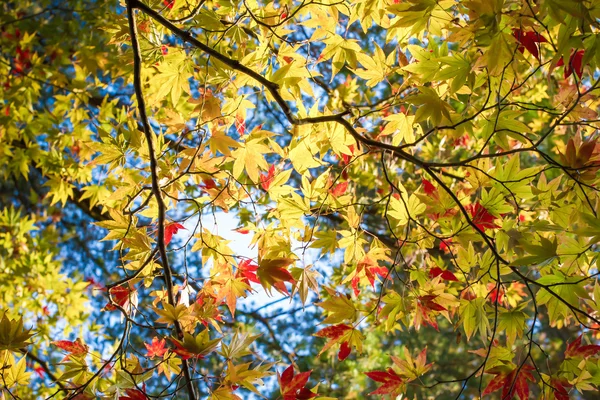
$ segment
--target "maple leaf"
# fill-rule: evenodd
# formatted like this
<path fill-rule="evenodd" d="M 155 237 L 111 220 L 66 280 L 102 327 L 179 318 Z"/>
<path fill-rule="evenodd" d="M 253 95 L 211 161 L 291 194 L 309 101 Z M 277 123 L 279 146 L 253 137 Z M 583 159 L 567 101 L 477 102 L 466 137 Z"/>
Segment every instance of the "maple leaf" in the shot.
<path fill-rule="evenodd" d="M 314 336 L 321 337 L 329 339 L 325 346 L 321 351 L 322 353 L 339 341 L 340 338 L 344 336 L 345 333 L 353 329 L 352 327 L 347 325 L 341 324 L 337 324 L 325 328 L 315 333 Z M 339 361 L 343 361 L 349 355 L 351 350 L 349 345 L 347 341 L 343 341 L 338 356 Z"/>
<path fill-rule="evenodd" d="M 493 304 L 497 303 L 499 304 L 503 302 L 505 291 L 502 287 L 498 288 L 496 284 L 492 283 L 487 284 L 487 288 L 490 292 L 489 293 L 489 298 L 491 303 Z"/>
<path fill-rule="evenodd" d="M 142 392 L 136 389 L 126 389 L 125 392 L 126 396 L 119 396 L 119 400 L 148 400 L 148 397 Z"/>
<path fill-rule="evenodd" d="M 431 278 L 435 278 L 439 276 L 443 279 L 449 281 L 458 281 L 457 277 L 450 271 L 448 270 L 443 270 L 439 267 L 434 267 L 429 270 L 429 275 Z"/>
<path fill-rule="evenodd" d="M 580 356 L 586 358 L 595 355 L 600 352 L 600 346 L 596 345 L 582 345 L 582 339 L 583 335 L 580 335 L 577 339 L 570 343 L 568 343 L 565 352 L 565 357 L 569 358 L 572 357 L 576 357 Z"/>
<path fill-rule="evenodd" d="M 202 190 L 207 191 L 211 189 L 216 189 L 218 188 L 213 178 L 204 178 L 200 187 Z"/>
<path fill-rule="evenodd" d="M 372 258 L 366 255 L 357 265 L 355 273 L 352 279 L 352 286 L 355 294 L 357 297 L 360 293 L 358 286 L 360 280 L 363 276 L 367 278 L 372 287 L 374 288 L 375 279 L 376 275 L 378 275 L 385 279 L 387 277 L 389 280 L 389 272 L 388 268 L 384 267 L 378 265 L 377 261 Z"/>
<path fill-rule="evenodd" d="M 439 249 L 445 253 L 447 253 L 450 251 L 450 247 L 452 244 L 452 239 L 444 239 L 440 241 Z"/>
<path fill-rule="evenodd" d="M 0 351 L 8 350 L 13 351 L 23 348 L 32 344 L 29 340 L 34 334 L 30 333 L 31 329 L 24 329 L 23 324 L 23 318 L 15 319 L 10 319 L 5 311 L 0 321 Z"/>
<path fill-rule="evenodd" d="M 184 332 L 183 340 L 178 340 L 170 337 L 170 339 L 176 348 L 172 350 L 184 360 L 194 357 L 197 358 L 203 358 L 211 352 L 215 350 L 223 338 L 210 339 L 208 332 L 206 329 L 194 337 L 194 336 L 186 332 Z"/>
<path fill-rule="evenodd" d="M 277 374 L 280 387 L 280 391 L 283 397 L 283 400 L 302 400 L 314 398 L 318 394 L 312 392 L 307 388 L 305 387 L 312 372 L 312 370 L 295 374 L 294 371 L 293 365 L 290 365 L 281 375 Z"/>
<path fill-rule="evenodd" d="M 432 368 L 433 363 L 426 364 L 427 352 L 427 346 L 414 358 L 411 355 L 407 347 L 403 347 L 405 360 L 395 356 L 390 356 L 395 365 L 400 369 L 399 374 L 401 376 L 408 382 L 415 380 L 420 376 L 428 372 Z"/>
<path fill-rule="evenodd" d="M 567 389 L 573 386 L 567 381 L 563 379 L 551 378 L 551 388 L 552 388 L 555 400 L 570 400 L 569 394 Z"/>
<path fill-rule="evenodd" d="M 280 292 L 284 294 L 289 294 L 288 290 L 285 285 L 285 282 L 289 282 L 293 284 L 295 281 L 291 273 L 284 267 L 286 267 L 295 261 L 290 258 L 279 258 L 275 259 L 264 259 L 259 261 L 259 267 L 257 274 L 260 282 L 269 294 L 272 286 Z"/>
<path fill-rule="evenodd" d="M 182 229 L 185 230 L 187 229 L 181 224 L 179 223 L 171 223 L 164 226 L 164 239 L 165 245 L 169 244 L 171 240 L 173 235 L 178 233 L 177 232 Z"/>
<path fill-rule="evenodd" d="M 343 341 L 340 347 L 340 350 L 338 354 L 338 360 L 341 361 L 345 360 L 350 354 L 351 352 L 351 348 L 348 342 L 347 341 Z"/>
<path fill-rule="evenodd" d="M 84 344 L 80 338 L 78 338 L 74 341 L 67 341 L 65 340 L 53 341 L 52 344 L 69 353 L 66 358 L 67 360 L 70 355 L 77 356 L 81 356 L 87 354 L 88 350 L 88 346 Z"/>
<path fill-rule="evenodd" d="M 213 296 L 207 295 L 205 293 L 201 293 L 197 298 L 194 307 L 194 316 L 206 327 L 208 327 L 209 322 L 217 331 L 221 332 L 220 326 L 216 321 L 223 321 L 222 316 L 220 311 L 218 307 L 219 305 L 216 300 Z"/>
<path fill-rule="evenodd" d="M 275 169 L 274 165 L 271 165 L 267 173 L 265 175 L 264 173 L 260 175 L 260 178 L 261 186 L 263 190 L 268 191 L 271 184 L 274 178 L 275 173 Z"/>
<path fill-rule="evenodd" d="M 421 320 L 435 329 L 438 330 L 438 325 L 436 320 L 437 312 L 447 311 L 447 309 L 434 301 L 438 296 L 436 295 L 426 295 L 422 296 L 419 296 L 416 303 L 417 307 L 417 311 L 415 314 L 414 323 L 416 330 L 421 324 Z"/>
<path fill-rule="evenodd" d="M 391 367 L 386 371 L 373 371 L 364 373 L 370 378 L 375 381 L 384 384 L 372 392 L 368 395 L 384 395 L 389 394 L 395 396 L 402 394 L 404 391 L 404 381 Z"/>
<path fill-rule="evenodd" d="M 152 340 L 151 344 L 144 343 L 145 346 L 148 352 L 146 357 L 152 358 L 156 356 L 161 357 L 166 353 L 168 349 L 165 348 L 165 344 L 166 342 L 164 338 L 160 340 L 156 337 L 155 336 Z"/>
<path fill-rule="evenodd" d="M 108 290 L 113 302 L 124 309 L 130 314 L 134 311 L 137 306 L 138 301 L 137 290 L 133 289 L 126 286 L 117 286 Z M 110 311 L 117 309 L 110 301 L 104 308 L 105 310 Z"/>
<path fill-rule="evenodd" d="M 473 222 L 477 227 L 483 231 L 486 229 L 493 229 L 500 228 L 494 222 L 497 218 L 489 213 L 489 211 L 479 203 L 467 205 L 465 208 L 470 212 Z"/>
<path fill-rule="evenodd" d="M 238 297 L 246 297 L 246 291 L 252 291 L 252 289 L 247 282 L 248 281 L 246 277 L 237 278 L 228 272 L 217 278 L 210 284 L 217 290 L 215 297 L 216 302 L 221 302 L 224 298 L 232 316 L 234 316 Z"/>
<path fill-rule="evenodd" d="M 164 6 L 168 8 L 168 9 L 172 9 L 174 7 L 175 1 L 176 0 L 163 0 L 162 2 Z"/>
<path fill-rule="evenodd" d="M 248 259 L 243 259 L 245 260 L 240 261 L 238 265 L 238 269 L 236 277 L 241 277 L 245 279 L 245 283 L 249 285 L 249 281 L 259 284 L 261 283 L 256 274 L 257 270 L 260 269 L 258 265 L 252 263 L 252 260 Z"/>
<path fill-rule="evenodd" d="M 582 63 L 584 54 L 585 54 L 585 50 L 576 50 L 578 51 L 573 51 L 570 57 L 569 62 L 567 66 L 565 66 L 564 73 L 564 78 L 566 79 L 574 72 L 581 78 L 583 73 L 583 67 Z M 563 66 L 564 62 L 562 58 L 555 64 L 558 66 Z"/>
<path fill-rule="evenodd" d="M 546 38 L 540 35 L 539 33 L 531 31 L 527 32 L 524 32 L 520 29 L 513 29 L 513 35 L 517 41 L 522 45 L 518 49 L 522 54 L 526 48 L 536 59 L 540 60 L 539 53 L 538 43 L 544 43 L 548 42 Z"/>
<path fill-rule="evenodd" d="M 529 387 L 527 381 L 535 382 L 535 378 L 530 371 L 536 370 L 533 366 L 525 364 L 520 367 L 516 367 L 513 369 L 506 370 L 506 367 L 499 367 L 497 372 L 495 372 L 495 376 L 490 382 L 482 394 L 484 396 L 499 390 L 502 389 L 502 399 L 512 399 L 515 395 L 521 400 L 525 400 L 529 399 Z M 494 367 L 490 372 L 497 370 Z"/>
<path fill-rule="evenodd" d="M 357 314 L 357 310 L 355 305 L 352 301 L 350 295 L 345 295 L 337 292 L 329 288 L 325 288 L 331 297 L 320 303 L 316 303 L 317 306 L 321 307 L 327 311 L 328 317 L 323 322 L 323 324 L 333 324 L 340 323 L 345 320 L 355 321 Z"/>
<path fill-rule="evenodd" d="M 332 196 L 337 197 L 338 197 L 346 193 L 348 186 L 348 182 L 346 181 L 347 182 L 342 182 L 337 184 L 330 189 L 329 192 Z"/>
<path fill-rule="evenodd" d="M 437 189 L 431 182 L 426 179 L 423 178 L 422 181 L 424 193 L 428 195 L 437 197 Z"/>

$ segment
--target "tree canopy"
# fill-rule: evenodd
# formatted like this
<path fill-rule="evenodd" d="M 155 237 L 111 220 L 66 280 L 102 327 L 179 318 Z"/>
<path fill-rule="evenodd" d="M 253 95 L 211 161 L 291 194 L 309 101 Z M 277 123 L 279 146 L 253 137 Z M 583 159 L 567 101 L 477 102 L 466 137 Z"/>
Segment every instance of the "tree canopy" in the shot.
<path fill-rule="evenodd" d="M 598 141 L 600 94 L 600 2 L 596 0 L 141 0 L 102 1 L 8 0 L 0 4 L 0 399 L 224 399 L 445 398 L 547 399 L 594 398 L 600 385 L 600 293 L 598 257 L 600 237 L 600 145 Z"/>

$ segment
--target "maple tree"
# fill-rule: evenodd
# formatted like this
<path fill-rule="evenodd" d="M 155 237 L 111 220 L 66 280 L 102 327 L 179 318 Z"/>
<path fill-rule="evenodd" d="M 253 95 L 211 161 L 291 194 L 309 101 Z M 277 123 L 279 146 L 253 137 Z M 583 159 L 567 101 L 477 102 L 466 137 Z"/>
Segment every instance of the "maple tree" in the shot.
<path fill-rule="evenodd" d="M 600 5 L 597 0 L 452 0 L 226 1 L 220 0 L 5 1 L 0 8 L 0 398 L 134 399 L 175 398 L 243 399 L 248 398 L 317 399 L 378 397 L 429 398 L 567 399 L 596 397 L 600 383 L 599 189 Z"/>

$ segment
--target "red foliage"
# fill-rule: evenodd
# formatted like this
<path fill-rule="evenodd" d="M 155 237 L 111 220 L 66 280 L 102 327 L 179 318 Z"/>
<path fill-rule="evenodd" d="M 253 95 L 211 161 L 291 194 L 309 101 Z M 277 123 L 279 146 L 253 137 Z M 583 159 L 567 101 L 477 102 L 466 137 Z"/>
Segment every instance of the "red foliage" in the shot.
<path fill-rule="evenodd" d="M 573 386 L 565 380 L 560 380 L 553 377 L 551 381 L 551 385 L 553 392 L 555 400 L 570 400 L 569 394 L 567 389 Z"/>
<path fill-rule="evenodd" d="M 171 240 L 173 235 L 178 233 L 177 232 L 182 229 L 185 230 L 187 229 L 181 224 L 179 223 L 170 223 L 165 226 L 164 237 L 165 246 L 169 244 Z"/>
<path fill-rule="evenodd" d="M 345 360 L 350 354 L 351 352 L 351 347 L 350 347 L 348 342 L 346 341 L 344 341 L 341 345 L 340 350 L 338 354 L 338 360 L 341 361 Z"/>
<path fill-rule="evenodd" d="M 437 195 L 437 189 L 431 182 L 426 179 L 422 178 L 423 189 L 426 195 Z"/>
<path fill-rule="evenodd" d="M 564 73 L 564 78 L 566 79 L 575 71 L 579 78 L 581 78 L 583 73 L 583 67 L 582 63 L 585 50 L 577 50 L 571 54 L 569 62 L 567 66 L 565 66 Z M 564 62 L 562 58 L 558 61 L 557 66 L 563 66 Z"/>
<path fill-rule="evenodd" d="M 278 379 L 283 400 L 304 400 L 313 398 L 317 396 L 317 394 L 312 392 L 307 388 L 305 387 L 312 371 L 311 370 L 294 375 L 294 370 L 293 365 L 290 365 L 280 376 L 278 372 Z"/>
<path fill-rule="evenodd" d="M 434 278 L 440 275 L 443 280 L 452 281 L 458 281 L 457 277 L 450 271 L 448 270 L 443 270 L 439 267 L 435 267 L 430 269 L 429 274 L 431 278 Z"/>
<path fill-rule="evenodd" d="M 535 368 L 527 364 L 509 371 L 498 372 L 483 392 L 483 396 L 502 389 L 502 399 L 511 399 L 516 395 L 521 400 L 529 399 L 529 387 L 527 381 L 535 382 L 535 378 L 531 373 Z"/>
<path fill-rule="evenodd" d="M 313 335 L 329 339 L 330 341 L 334 341 L 340 338 L 348 331 L 353 329 L 352 327 L 344 324 L 337 324 L 324 328 Z M 340 350 L 338 353 L 338 360 L 341 361 L 345 360 L 351 352 L 351 348 L 348 343 L 349 342 L 345 341 L 341 343 Z"/>
<path fill-rule="evenodd" d="M 250 281 L 255 283 L 260 284 L 260 281 L 257 276 L 256 273 L 259 267 L 258 265 L 252 263 L 252 260 L 248 259 L 243 259 L 245 260 L 240 261 L 238 265 L 238 270 L 236 276 L 239 277 L 243 277 L 246 284 Z"/>
<path fill-rule="evenodd" d="M 125 392 L 126 396 L 121 396 L 120 395 L 119 400 L 148 400 L 148 398 L 145 394 L 140 391 L 136 389 L 126 389 Z"/>
<path fill-rule="evenodd" d="M 69 360 L 69 356 L 82 356 L 88 353 L 88 348 L 79 337 L 74 342 L 65 340 L 53 341 L 52 344 L 69 353 L 65 358 L 65 360 Z"/>
<path fill-rule="evenodd" d="M 588 357 L 593 356 L 600 352 L 600 346 L 596 345 L 582 345 L 582 334 L 576 340 L 572 342 L 567 344 L 567 347 L 565 351 L 565 357 L 569 358 L 572 357 L 576 357 L 580 356 L 585 358 Z"/>
<path fill-rule="evenodd" d="M 386 371 L 374 371 L 365 373 L 369 378 L 375 381 L 384 384 L 376 390 L 368 394 L 370 395 L 377 395 L 396 394 L 400 393 L 403 383 L 402 379 L 391 367 Z"/>
<path fill-rule="evenodd" d="M 111 296 L 114 302 L 115 303 L 126 310 L 127 310 L 130 303 L 132 301 L 136 302 L 136 298 L 135 300 L 133 296 L 137 296 L 135 289 L 131 289 L 125 286 L 117 286 L 109 290 Z M 114 305 L 110 303 L 105 306 L 105 310 L 110 311 L 117 309 Z"/>
<path fill-rule="evenodd" d="M 548 42 L 546 38 L 542 36 L 538 33 L 532 31 L 524 32 L 519 29 L 513 29 L 513 35 L 521 45 L 518 50 L 522 53 L 524 53 L 524 49 L 527 49 L 536 59 L 540 60 L 539 53 L 538 43 L 544 43 Z"/>
<path fill-rule="evenodd" d="M 338 197 L 346 193 L 348 186 L 348 182 L 346 181 L 347 182 L 342 182 L 337 184 L 330 189 L 329 191 L 333 197 Z"/>
<path fill-rule="evenodd" d="M 268 191 L 271 184 L 273 180 L 275 172 L 275 168 L 273 164 L 269 169 L 267 174 L 261 174 L 260 179 L 261 183 L 261 187 L 266 191 Z"/>
<path fill-rule="evenodd" d="M 151 344 L 144 343 L 145 346 L 148 352 L 146 357 L 152 358 L 156 356 L 157 357 L 161 357 L 165 354 L 168 349 L 164 347 L 166 342 L 164 338 L 160 340 L 156 337 L 155 336 L 152 340 Z"/>
<path fill-rule="evenodd" d="M 216 189 L 217 187 L 216 183 L 215 182 L 212 178 L 205 178 L 200 186 L 200 189 L 204 191 L 206 191 L 212 189 Z"/>
<path fill-rule="evenodd" d="M 486 229 L 495 229 L 500 227 L 495 224 L 496 217 L 489 213 L 489 211 L 479 203 L 467 205 L 466 208 L 470 213 L 474 224 L 483 231 Z"/>

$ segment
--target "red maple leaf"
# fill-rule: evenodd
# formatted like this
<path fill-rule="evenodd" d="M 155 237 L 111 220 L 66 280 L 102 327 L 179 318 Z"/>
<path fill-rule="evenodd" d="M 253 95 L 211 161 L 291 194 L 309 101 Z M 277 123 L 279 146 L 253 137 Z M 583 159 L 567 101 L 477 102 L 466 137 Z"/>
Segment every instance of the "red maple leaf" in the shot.
<path fill-rule="evenodd" d="M 142 392 L 136 389 L 126 389 L 125 392 L 126 396 L 121 396 L 120 395 L 119 400 L 148 400 L 148 397 Z"/>
<path fill-rule="evenodd" d="M 366 256 L 358 263 L 355 272 L 355 274 L 351 282 L 355 294 L 357 297 L 360 293 L 358 286 L 363 273 L 367 278 L 372 287 L 374 288 L 375 278 L 377 274 L 383 278 L 389 277 L 390 278 L 389 274 L 389 270 L 385 267 L 379 266 L 376 261 L 371 259 L 370 257 Z"/>
<path fill-rule="evenodd" d="M 174 7 L 175 1 L 176 0 L 163 0 L 163 5 L 169 9 L 172 9 Z"/>
<path fill-rule="evenodd" d="M 51 343 L 53 344 L 61 349 L 67 351 L 69 354 L 63 360 L 68 360 L 70 356 L 82 356 L 88 353 L 88 346 L 84 344 L 80 338 L 78 338 L 74 341 L 68 341 L 64 340 L 54 341 Z"/>
<path fill-rule="evenodd" d="M 529 399 L 529 387 L 527 381 L 535 382 L 535 377 L 529 372 L 535 369 L 535 368 L 529 365 L 524 365 L 508 371 L 504 370 L 496 373 L 494 378 L 490 382 L 484 391 L 482 395 L 486 395 L 502 389 L 502 399 L 511 399 L 516 395 L 521 400 L 525 400 Z"/>
<path fill-rule="evenodd" d="M 576 340 L 572 342 L 567 344 L 567 347 L 565 351 L 565 357 L 569 358 L 572 357 L 576 357 L 581 356 L 585 358 L 595 355 L 600 352 L 600 346 L 596 345 L 582 345 L 582 334 Z"/>
<path fill-rule="evenodd" d="M 502 288 L 501 286 L 499 291 L 497 285 L 493 283 L 489 283 L 486 288 L 491 291 L 489 293 L 489 298 L 492 304 L 498 303 L 498 304 L 502 303 L 505 295 L 505 291 L 503 287 Z"/>
<path fill-rule="evenodd" d="M 171 240 L 173 235 L 178 233 L 177 232 L 181 229 L 186 230 L 186 229 L 182 224 L 178 223 L 170 223 L 165 226 L 164 231 L 164 239 L 165 245 L 169 244 Z"/>
<path fill-rule="evenodd" d="M 31 55 L 29 50 L 25 50 L 20 47 L 17 47 L 16 52 L 17 53 L 14 61 L 14 65 L 12 69 L 12 73 L 16 75 L 22 74 L 27 69 L 31 68 L 31 64 L 30 59 L 31 59 Z"/>
<path fill-rule="evenodd" d="M 519 29 L 513 29 L 513 35 L 521 45 L 518 50 L 522 53 L 524 53 L 524 49 L 527 49 L 536 59 L 540 60 L 539 53 L 538 43 L 544 43 L 548 42 L 546 38 L 542 36 L 538 33 L 532 31 L 524 32 Z"/>
<path fill-rule="evenodd" d="M 164 347 L 166 342 L 164 338 L 160 340 L 156 337 L 155 336 L 152 340 L 151 344 L 144 343 L 145 346 L 148 352 L 147 355 L 148 358 L 152 358 L 156 356 L 161 357 L 165 354 L 168 349 Z"/>
<path fill-rule="evenodd" d="M 424 193 L 428 195 L 433 195 L 437 196 L 437 189 L 431 182 L 426 179 L 423 178 L 422 181 Z"/>
<path fill-rule="evenodd" d="M 348 182 L 346 181 L 347 182 L 342 182 L 337 184 L 331 188 L 330 189 L 329 191 L 333 197 L 338 197 L 344 194 L 347 190 L 348 186 Z"/>
<path fill-rule="evenodd" d="M 109 290 L 110 295 L 114 303 L 131 313 L 137 305 L 137 291 L 126 286 L 117 286 Z M 110 302 L 103 308 L 108 311 L 112 311 L 118 309 Z"/>
<path fill-rule="evenodd" d="M 368 394 L 370 395 L 387 395 L 385 394 L 398 395 L 403 392 L 403 380 L 391 367 L 386 371 L 373 371 L 364 373 L 370 378 L 375 381 L 383 384 L 376 390 Z"/>
<path fill-rule="evenodd" d="M 426 295 L 422 296 L 419 296 L 419 302 L 421 306 L 428 309 L 428 310 L 439 311 L 447 311 L 447 309 L 434 301 L 438 296 L 436 295 Z"/>
<path fill-rule="evenodd" d="M 444 253 L 448 253 L 450 251 L 450 247 L 452 243 L 452 239 L 444 239 L 442 240 L 441 241 L 439 247 L 440 250 L 446 252 Z"/>
<path fill-rule="evenodd" d="M 311 374 L 312 370 L 295 374 L 294 371 L 293 365 L 290 365 L 281 375 L 277 374 L 280 386 L 280 390 L 284 400 L 304 400 L 313 398 L 317 396 L 317 394 L 312 392 L 307 388 L 305 387 Z"/>
<path fill-rule="evenodd" d="M 443 270 L 439 267 L 435 267 L 430 269 L 429 274 L 431 278 L 434 278 L 440 275 L 442 279 L 449 281 L 458 281 L 457 277 L 450 271 L 448 270 Z"/>
<path fill-rule="evenodd" d="M 489 213 L 489 211 L 479 203 L 467 205 L 465 208 L 470 212 L 473 222 L 477 227 L 483 231 L 486 229 L 491 229 L 500 228 L 493 222 L 498 218 Z"/>
<path fill-rule="evenodd" d="M 581 79 L 583 72 L 583 67 L 582 63 L 585 50 L 578 50 L 571 53 L 570 59 L 568 64 L 564 70 L 564 78 L 567 79 L 574 71 Z M 563 66 L 564 62 L 562 58 L 558 61 L 557 66 Z"/>
<path fill-rule="evenodd" d="M 248 259 L 244 259 L 238 263 L 238 271 L 236 275 L 238 277 L 242 276 L 245 280 L 246 285 L 250 281 L 259 284 L 261 283 L 256 274 L 259 267 L 258 265 L 252 263 L 252 260 Z"/>
<path fill-rule="evenodd" d="M 554 398 L 557 400 L 570 400 L 569 394 L 567 388 L 573 387 L 566 380 L 562 380 L 555 378 L 551 378 L 551 386 L 554 393 Z"/>
<path fill-rule="evenodd" d="M 340 351 L 338 353 L 338 360 L 341 361 L 345 360 L 350 354 L 351 352 L 351 348 L 348 342 L 346 341 L 345 341 L 341 344 L 340 349 Z"/>
<path fill-rule="evenodd" d="M 326 350 L 335 344 L 348 331 L 353 329 L 352 327 L 344 324 L 337 324 L 325 328 L 315 333 L 314 336 L 321 337 L 329 339 L 322 351 L 322 352 Z M 341 342 L 340 350 L 338 353 L 338 357 L 339 361 L 342 361 L 348 357 L 351 351 L 348 341 Z"/>
<path fill-rule="evenodd" d="M 268 191 L 271 183 L 272 183 L 274 176 L 275 172 L 275 168 L 273 164 L 269 169 L 267 174 L 261 174 L 260 179 L 261 183 L 261 187 L 266 191 Z"/>
<path fill-rule="evenodd" d="M 353 328 L 349 326 L 344 324 L 336 324 L 338 325 L 333 325 L 325 328 L 321 330 L 314 334 L 315 336 L 328 338 L 334 340 L 340 338 L 347 331 Z"/>
<path fill-rule="evenodd" d="M 427 324 L 438 330 L 438 325 L 436 320 L 437 312 L 447 311 L 447 309 L 434 301 L 438 296 L 436 295 L 425 295 L 417 297 L 417 308 L 418 312 L 415 315 L 415 321 L 414 325 L 417 327 L 420 326 L 420 318 Z"/>
<path fill-rule="evenodd" d="M 204 191 L 207 191 L 211 189 L 216 189 L 217 187 L 215 182 L 214 179 L 210 178 L 205 178 L 200 186 L 200 189 Z"/>

